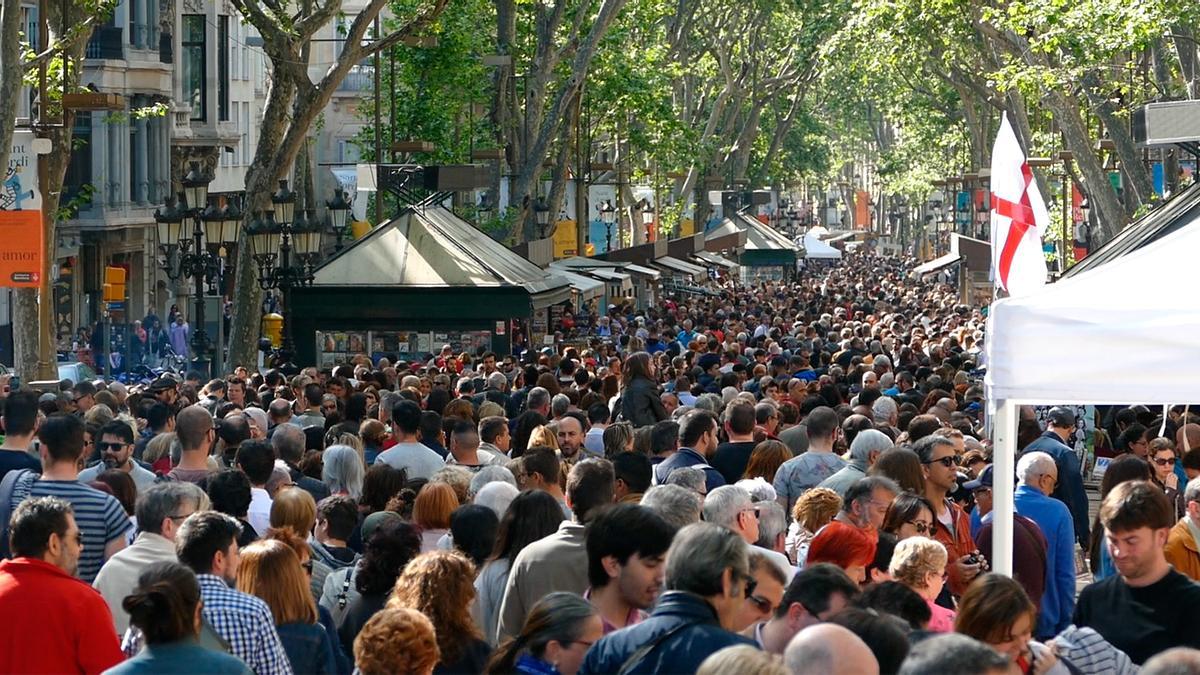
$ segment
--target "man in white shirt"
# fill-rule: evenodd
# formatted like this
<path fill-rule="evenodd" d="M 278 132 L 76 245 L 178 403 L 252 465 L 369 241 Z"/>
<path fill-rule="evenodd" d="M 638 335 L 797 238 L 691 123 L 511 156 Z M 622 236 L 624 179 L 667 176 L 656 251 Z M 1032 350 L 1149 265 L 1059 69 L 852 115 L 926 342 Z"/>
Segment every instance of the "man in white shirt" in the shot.
<path fill-rule="evenodd" d="M 586 412 L 591 425 L 584 439 L 584 448 L 591 453 L 600 457 L 604 456 L 603 434 L 609 424 L 611 412 L 605 403 L 595 403 Z"/>
<path fill-rule="evenodd" d="M 248 510 L 247 521 L 261 536 L 270 528 L 270 515 L 272 500 L 265 487 L 270 478 L 275 465 L 274 450 L 268 442 L 260 440 L 253 440 L 241 443 L 236 458 L 236 465 L 247 477 L 251 484 L 251 502 Z"/>
<path fill-rule="evenodd" d="M 393 447 L 380 454 L 376 460 L 405 471 L 408 479 L 423 478 L 427 479 L 446 464 L 438 453 L 418 441 L 422 411 L 416 403 L 407 399 L 402 399 L 394 405 L 392 412 L 392 425 L 394 438 L 397 442 Z"/>
<path fill-rule="evenodd" d="M 85 483 L 95 480 L 99 474 L 109 469 L 116 469 L 128 474 L 133 481 L 138 493 L 148 490 L 156 481 L 155 474 L 139 465 L 132 457 L 134 446 L 134 432 L 130 424 L 120 420 L 114 420 L 102 426 L 95 445 L 101 456 L 102 461 L 80 472 L 78 480 Z"/>

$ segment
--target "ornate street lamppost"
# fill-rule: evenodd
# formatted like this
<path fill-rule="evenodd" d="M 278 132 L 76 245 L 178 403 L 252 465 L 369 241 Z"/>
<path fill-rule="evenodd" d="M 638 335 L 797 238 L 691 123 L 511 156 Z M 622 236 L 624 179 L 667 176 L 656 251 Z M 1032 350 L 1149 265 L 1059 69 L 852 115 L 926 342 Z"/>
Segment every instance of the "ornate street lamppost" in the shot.
<path fill-rule="evenodd" d="M 615 220 L 616 210 L 613 206 L 610 200 L 606 200 L 597 207 L 601 220 L 606 229 L 606 252 L 612 250 L 612 231 Z"/>
<path fill-rule="evenodd" d="M 548 229 L 550 208 L 543 197 L 538 197 L 533 206 L 536 222 L 540 230 L 541 238 L 546 238 L 549 234 Z"/>
<path fill-rule="evenodd" d="M 644 229 L 646 242 L 652 242 L 652 230 L 654 219 L 655 210 L 653 204 L 647 199 L 643 199 L 641 206 L 641 218 Z"/>
<path fill-rule="evenodd" d="M 205 293 L 208 285 L 217 283 L 220 277 L 220 265 L 228 247 L 236 243 L 236 222 L 241 217 L 236 207 L 228 206 L 222 210 L 209 201 L 208 188 L 212 178 L 201 170 L 198 162 L 192 162 L 188 172 L 181 181 L 183 191 L 178 196 L 178 205 L 171 199 L 155 213 L 159 246 L 163 256 L 160 266 L 172 281 L 191 277 L 195 290 L 196 323 L 192 331 L 193 368 L 206 376 L 211 374 L 211 342 L 205 329 Z M 189 233 L 185 227 L 185 223 L 190 219 L 192 227 Z"/>
<path fill-rule="evenodd" d="M 289 377 L 300 372 L 292 361 L 295 351 L 289 325 L 291 291 L 297 287 L 312 285 L 314 278 L 313 271 L 320 252 L 322 229 L 312 210 L 294 216 L 296 196 L 288 187 L 286 180 L 281 180 L 277 191 L 272 197 L 272 211 L 262 212 L 245 230 L 251 244 L 252 256 L 258 268 L 258 285 L 264 290 L 280 289 L 282 296 L 282 345 L 271 357 L 272 365 Z M 344 225 L 345 213 L 339 215 L 330 207 L 337 232 L 336 219 L 340 217 Z"/>
<path fill-rule="evenodd" d="M 333 199 L 325 201 L 331 223 L 332 230 L 336 238 L 335 251 L 341 251 L 344 247 L 343 242 L 349 230 L 347 220 L 351 207 L 343 190 L 336 188 Z"/>

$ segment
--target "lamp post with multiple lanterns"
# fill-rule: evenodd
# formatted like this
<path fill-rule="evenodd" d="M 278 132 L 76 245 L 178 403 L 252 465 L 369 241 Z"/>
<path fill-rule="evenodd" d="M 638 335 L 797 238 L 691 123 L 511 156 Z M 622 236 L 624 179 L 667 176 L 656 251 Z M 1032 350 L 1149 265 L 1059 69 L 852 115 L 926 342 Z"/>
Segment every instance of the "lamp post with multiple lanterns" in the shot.
<path fill-rule="evenodd" d="M 199 163 L 193 162 L 181 182 L 183 189 L 177 200 L 171 199 L 155 213 L 158 244 L 163 257 L 159 265 L 173 282 L 183 278 L 192 278 L 195 290 L 195 308 L 196 324 L 192 329 L 191 345 L 193 352 L 192 367 L 206 376 L 210 374 L 212 344 L 205 328 L 205 309 L 204 296 L 209 285 L 219 283 L 221 263 L 226 257 L 228 248 L 236 242 L 242 213 L 231 203 L 221 210 L 209 200 L 208 187 L 212 178 L 200 169 Z M 190 232 L 184 227 L 189 221 L 192 226 Z"/>

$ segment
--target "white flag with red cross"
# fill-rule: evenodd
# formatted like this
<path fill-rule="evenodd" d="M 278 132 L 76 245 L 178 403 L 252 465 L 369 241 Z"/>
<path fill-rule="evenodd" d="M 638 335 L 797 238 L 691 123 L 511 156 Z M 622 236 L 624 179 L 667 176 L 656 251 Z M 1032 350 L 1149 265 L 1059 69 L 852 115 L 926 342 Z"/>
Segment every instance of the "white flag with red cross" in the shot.
<path fill-rule="evenodd" d="M 991 183 L 991 233 L 993 276 L 996 284 L 1015 297 L 1029 294 L 1045 284 L 1047 273 L 1046 263 L 1042 248 L 1042 238 L 1049 223 L 1049 216 L 1031 170 L 1005 113 L 993 148 L 990 179 Z"/>

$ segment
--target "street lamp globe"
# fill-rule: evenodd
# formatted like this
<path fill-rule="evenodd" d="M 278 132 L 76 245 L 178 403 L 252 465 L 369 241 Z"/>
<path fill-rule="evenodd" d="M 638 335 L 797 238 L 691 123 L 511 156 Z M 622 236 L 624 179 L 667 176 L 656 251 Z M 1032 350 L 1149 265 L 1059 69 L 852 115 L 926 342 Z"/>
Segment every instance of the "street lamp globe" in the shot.
<path fill-rule="evenodd" d="M 220 238 L 220 243 L 227 247 L 231 246 L 237 243 L 238 239 L 238 230 L 244 216 L 231 199 L 221 213 L 223 221 Z"/>
<path fill-rule="evenodd" d="M 199 162 L 191 162 L 189 171 L 182 180 L 183 194 L 185 198 L 184 210 L 198 212 L 207 205 L 208 186 L 212 179 L 201 170 Z"/>
<path fill-rule="evenodd" d="M 477 206 L 477 215 L 479 223 L 487 222 L 492 218 L 493 206 L 490 193 L 485 192 L 480 195 Z"/>
<path fill-rule="evenodd" d="M 544 237 L 546 233 L 546 229 L 549 222 L 549 214 L 550 208 L 543 198 L 539 197 L 534 204 L 534 208 L 536 221 L 542 231 Z"/>
<path fill-rule="evenodd" d="M 296 198 L 295 193 L 290 190 L 286 179 L 280 179 L 278 190 L 272 195 L 271 199 L 274 209 L 273 213 L 275 224 L 282 225 L 292 223 Z"/>
<path fill-rule="evenodd" d="M 214 199 L 210 199 L 209 203 L 200 216 L 203 225 L 205 245 L 210 246 L 222 244 L 221 239 L 224 226 L 224 215 L 217 206 Z"/>
<path fill-rule="evenodd" d="M 179 244 L 183 220 L 183 215 L 176 205 L 175 197 L 168 197 L 164 206 L 156 210 L 155 217 L 158 242 L 161 247 L 177 246 Z"/>
<path fill-rule="evenodd" d="M 326 201 L 326 205 L 329 215 L 333 231 L 340 242 L 346 231 L 347 223 L 347 219 L 351 206 L 345 197 L 345 193 L 340 189 L 335 189 L 334 195 L 333 199 Z"/>

